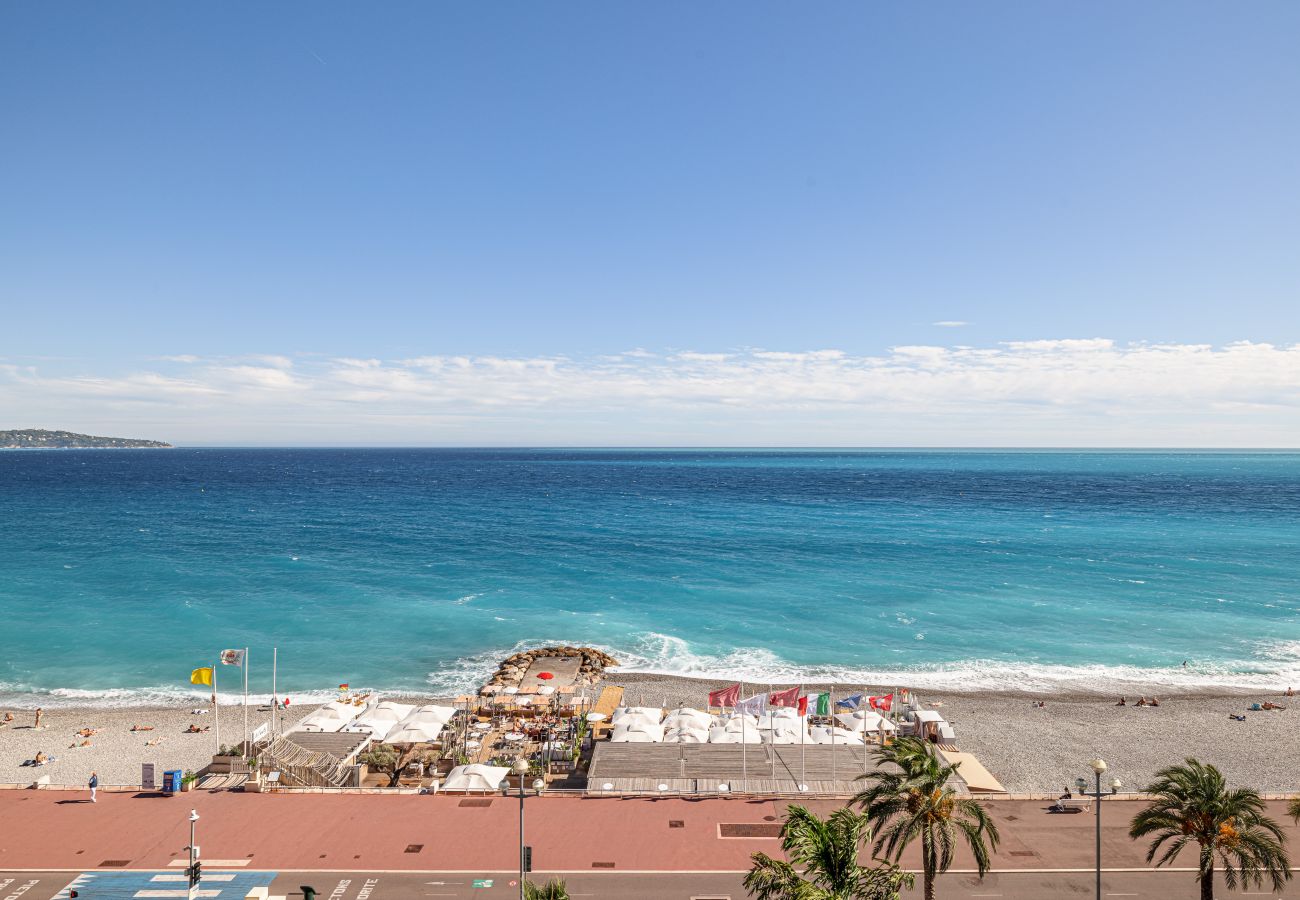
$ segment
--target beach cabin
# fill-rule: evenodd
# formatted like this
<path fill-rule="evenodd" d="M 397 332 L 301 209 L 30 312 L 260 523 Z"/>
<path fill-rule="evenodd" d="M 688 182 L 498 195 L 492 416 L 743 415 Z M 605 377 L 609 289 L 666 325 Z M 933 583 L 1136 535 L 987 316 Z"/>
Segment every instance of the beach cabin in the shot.
<path fill-rule="evenodd" d="M 945 721 L 939 712 L 932 710 L 917 710 L 913 715 L 916 735 L 932 743 L 951 742 L 955 740 L 955 734 L 950 724 Z"/>

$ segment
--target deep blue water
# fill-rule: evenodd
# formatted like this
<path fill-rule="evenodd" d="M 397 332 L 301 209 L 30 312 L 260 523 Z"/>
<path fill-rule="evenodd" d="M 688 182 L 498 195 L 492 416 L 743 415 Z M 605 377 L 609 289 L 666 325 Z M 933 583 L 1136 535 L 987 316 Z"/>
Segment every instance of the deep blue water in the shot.
<path fill-rule="evenodd" d="M 520 641 L 600 644 L 640 669 L 764 678 L 803 674 L 852 682 L 970 687 L 1094 683 L 1122 675 L 1179 683 L 1274 682 L 1300 672 L 1300 454 L 1195 452 L 219 450 L 27 451 L 0 453 L 0 693 L 39 691 L 105 701 L 185 689 L 188 672 L 224 647 L 251 647 L 254 688 L 268 689 L 270 649 L 280 647 L 280 685 L 296 692 L 328 690 L 342 681 L 384 689 L 427 690 L 469 685 Z"/>

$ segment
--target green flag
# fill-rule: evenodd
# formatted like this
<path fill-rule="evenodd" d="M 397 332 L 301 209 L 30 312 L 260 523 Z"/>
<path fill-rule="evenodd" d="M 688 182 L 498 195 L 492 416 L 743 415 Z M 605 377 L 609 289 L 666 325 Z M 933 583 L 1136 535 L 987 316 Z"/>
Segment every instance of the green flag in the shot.
<path fill-rule="evenodd" d="M 821 716 L 826 716 L 830 714 L 830 700 L 831 696 L 829 692 L 818 693 L 816 698 L 815 707 L 813 714 Z"/>

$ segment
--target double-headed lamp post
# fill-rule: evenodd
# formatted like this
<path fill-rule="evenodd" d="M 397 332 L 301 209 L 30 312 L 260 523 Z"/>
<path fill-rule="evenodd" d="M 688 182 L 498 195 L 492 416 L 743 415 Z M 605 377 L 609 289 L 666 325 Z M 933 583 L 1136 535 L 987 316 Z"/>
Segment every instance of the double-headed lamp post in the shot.
<path fill-rule="evenodd" d="M 190 839 L 188 848 L 189 854 L 189 866 L 186 871 L 188 887 L 187 896 L 192 900 L 196 897 L 198 886 L 201 877 L 198 867 L 198 848 L 196 844 L 196 824 L 199 818 L 197 811 L 192 809 L 189 817 L 190 829 Z"/>
<path fill-rule="evenodd" d="M 1076 785 L 1081 796 L 1087 796 L 1094 799 L 1096 807 L 1096 840 L 1095 844 L 1096 884 L 1096 900 L 1101 900 L 1102 894 L 1101 871 L 1101 803 L 1104 798 L 1115 794 L 1122 785 L 1121 781 L 1116 777 L 1109 782 L 1109 793 L 1103 793 L 1101 785 L 1101 776 L 1107 769 L 1106 761 L 1096 757 L 1090 764 L 1095 776 L 1095 789 L 1091 792 L 1087 791 L 1088 783 L 1085 778 L 1076 778 Z"/>
<path fill-rule="evenodd" d="M 511 771 L 518 776 L 519 782 L 519 898 L 523 900 L 525 893 L 525 882 L 528 866 L 526 860 L 527 851 L 525 843 L 524 820 L 525 778 L 531 768 L 527 758 L 519 757 L 512 766 Z M 539 795 L 545 787 L 545 781 L 539 777 L 532 782 L 532 788 Z"/>

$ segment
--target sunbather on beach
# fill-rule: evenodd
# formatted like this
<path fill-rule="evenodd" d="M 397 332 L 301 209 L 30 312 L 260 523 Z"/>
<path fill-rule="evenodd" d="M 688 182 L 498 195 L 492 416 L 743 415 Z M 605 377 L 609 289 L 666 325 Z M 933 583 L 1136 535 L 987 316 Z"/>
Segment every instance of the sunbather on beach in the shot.
<path fill-rule="evenodd" d="M 154 730 L 154 726 L 149 725 L 145 725 L 133 724 L 131 728 L 131 732 L 137 732 L 150 731 Z"/>
<path fill-rule="evenodd" d="M 8 725 L 12 723 L 15 719 L 14 715 L 11 711 L 4 714 L 3 720 L 0 720 L 0 724 L 4 725 Z"/>

